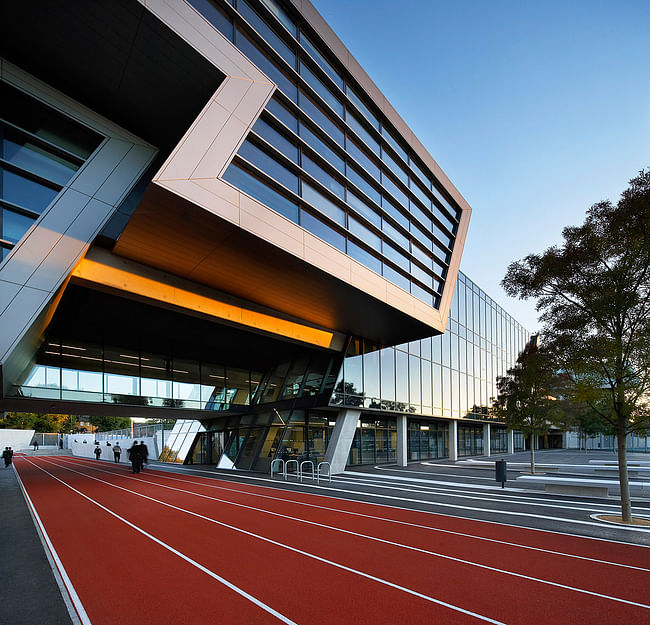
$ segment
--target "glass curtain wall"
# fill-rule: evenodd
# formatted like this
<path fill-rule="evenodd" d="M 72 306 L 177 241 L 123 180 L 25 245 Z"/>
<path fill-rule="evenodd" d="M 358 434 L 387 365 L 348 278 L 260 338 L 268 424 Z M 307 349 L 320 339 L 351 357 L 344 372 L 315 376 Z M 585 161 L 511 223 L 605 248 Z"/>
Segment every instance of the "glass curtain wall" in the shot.
<path fill-rule="evenodd" d="M 36 357 L 36 362 L 26 375 L 24 383 L 12 391 L 16 396 L 173 408 L 224 411 L 255 404 L 312 396 L 331 391 L 334 382 L 333 357 L 322 353 L 299 354 L 292 361 L 279 363 L 265 372 L 261 372 L 176 356 L 50 336 L 46 338 Z"/>
<path fill-rule="evenodd" d="M 311 460 L 315 466 L 324 459 L 326 449 L 334 425 L 325 414 L 316 411 L 296 410 L 272 410 L 263 414 L 234 417 L 210 427 L 210 433 L 214 435 L 222 428 L 224 444 L 224 454 L 220 466 L 233 467 L 238 469 L 268 472 L 273 459 L 304 461 Z M 215 462 L 219 459 L 214 455 L 211 461 Z"/>
<path fill-rule="evenodd" d="M 292 16 L 292 9 L 275 0 L 249 1 L 190 0 L 192 4 L 279 87 L 223 178 L 433 307 L 438 307 L 460 216 L 459 209 L 402 138 L 362 92 L 353 79 L 307 24 Z"/>
<path fill-rule="evenodd" d="M 0 262 L 5 259 L 33 224 L 51 203 L 103 140 L 101 136 L 5 82 L 0 82 L 0 100 L 1 104 L 0 121 Z"/>
<path fill-rule="evenodd" d="M 383 349 L 358 339 L 351 340 L 329 404 L 437 417 L 450 417 L 474 420 L 496 420 L 491 408 L 497 394 L 496 378 L 512 366 L 529 337 L 528 332 L 461 272 L 458 279 L 446 334 Z"/>
<path fill-rule="evenodd" d="M 370 415 L 362 415 L 358 423 L 348 458 L 348 465 L 383 464 L 396 461 L 397 439 L 397 427 L 395 418 L 380 418 Z"/>

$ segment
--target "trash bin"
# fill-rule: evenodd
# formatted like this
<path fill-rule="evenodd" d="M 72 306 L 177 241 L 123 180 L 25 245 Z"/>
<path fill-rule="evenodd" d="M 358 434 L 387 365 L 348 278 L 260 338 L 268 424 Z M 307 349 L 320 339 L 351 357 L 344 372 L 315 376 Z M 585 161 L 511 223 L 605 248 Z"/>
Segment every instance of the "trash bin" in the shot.
<path fill-rule="evenodd" d="M 507 464 L 505 460 L 496 460 L 495 465 L 496 472 L 495 478 L 497 482 L 501 482 L 502 488 L 504 488 L 505 483 L 507 480 Z"/>

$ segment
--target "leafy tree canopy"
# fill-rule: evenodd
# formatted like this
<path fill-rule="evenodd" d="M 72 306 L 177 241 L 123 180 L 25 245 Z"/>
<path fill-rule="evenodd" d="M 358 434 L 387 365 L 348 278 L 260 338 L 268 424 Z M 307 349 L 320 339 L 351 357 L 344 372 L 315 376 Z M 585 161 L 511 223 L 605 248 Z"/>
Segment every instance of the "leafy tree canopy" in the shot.
<path fill-rule="evenodd" d="M 97 427 L 99 431 L 103 432 L 130 428 L 131 424 L 130 418 L 126 417 L 98 416 L 88 417 L 88 421 L 93 425 Z"/>
<path fill-rule="evenodd" d="M 584 224 L 563 229 L 563 244 L 549 248 L 542 254 L 532 254 L 510 265 L 502 284 L 509 295 L 537 300 L 537 308 L 544 326 L 543 341 L 569 379 L 571 396 L 585 405 L 616 431 L 621 468 L 625 463 L 625 437 L 628 432 L 647 427 L 650 409 L 650 171 L 641 171 L 615 205 L 608 200 L 595 204 L 588 210 Z M 620 468 L 622 501 L 626 499 L 627 473 Z"/>

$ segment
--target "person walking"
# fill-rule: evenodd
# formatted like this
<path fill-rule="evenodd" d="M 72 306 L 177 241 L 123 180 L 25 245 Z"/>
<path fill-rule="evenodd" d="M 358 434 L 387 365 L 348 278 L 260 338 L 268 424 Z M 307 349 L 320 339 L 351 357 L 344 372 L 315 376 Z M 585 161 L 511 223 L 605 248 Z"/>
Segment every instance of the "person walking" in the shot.
<path fill-rule="evenodd" d="M 140 462 L 140 470 L 144 469 L 143 468 L 143 465 L 148 462 L 148 450 L 147 445 L 146 445 L 144 440 L 142 440 L 139 446 Z"/>
<path fill-rule="evenodd" d="M 132 473 L 140 473 L 140 447 L 137 443 L 137 441 L 134 441 L 131 447 L 127 450 L 128 458 L 132 465 Z"/>
<path fill-rule="evenodd" d="M 34 439 L 33 444 L 33 450 L 36 451 L 39 449 L 39 444 L 37 439 Z"/>
<path fill-rule="evenodd" d="M 115 463 L 119 463 L 120 461 L 121 454 L 122 450 L 118 442 L 113 446 L 114 460 Z"/>
<path fill-rule="evenodd" d="M 97 443 L 95 447 L 94 452 L 95 455 L 97 460 L 100 460 L 100 455 L 101 457 L 102 452 L 101 448 L 98 443 Z"/>
<path fill-rule="evenodd" d="M 4 461 L 5 465 L 6 468 L 10 466 L 12 464 L 13 450 L 9 447 L 5 447 L 5 449 L 2 454 L 2 457 Z"/>

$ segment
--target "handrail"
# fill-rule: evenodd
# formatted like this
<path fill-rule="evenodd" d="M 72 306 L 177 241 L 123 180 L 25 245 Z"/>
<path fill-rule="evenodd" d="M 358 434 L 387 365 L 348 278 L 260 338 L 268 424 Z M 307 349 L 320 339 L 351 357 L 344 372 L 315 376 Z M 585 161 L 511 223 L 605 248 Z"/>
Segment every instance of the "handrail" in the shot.
<path fill-rule="evenodd" d="M 307 464 L 311 465 L 311 477 L 312 481 L 313 481 L 315 477 L 314 470 L 314 462 L 310 460 L 305 460 L 300 463 L 299 470 L 299 478 L 302 483 L 303 475 L 303 466 Z"/>
<path fill-rule="evenodd" d="M 282 472 L 284 463 L 285 461 L 280 458 L 276 458 L 271 461 L 270 470 L 270 476 L 272 480 L 273 478 L 273 469 L 275 461 L 281 463 L 277 472 L 279 473 Z"/>
<path fill-rule="evenodd" d="M 325 465 L 327 465 L 328 471 L 327 470 L 327 475 L 329 483 L 331 483 L 331 466 L 329 462 L 325 461 L 318 463 L 317 470 L 317 484 L 321 483 L 320 482 L 321 472 L 321 468 Z"/>
<path fill-rule="evenodd" d="M 285 461 L 283 473 L 284 478 L 285 482 L 288 478 L 288 468 L 291 463 L 295 463 L 296 465 L 296 473 L 299 478 L 299 469 L 298 460 L 292 459 Z"/>

